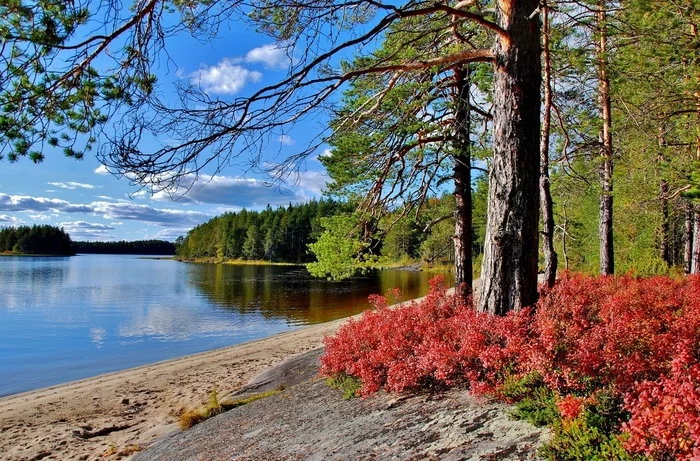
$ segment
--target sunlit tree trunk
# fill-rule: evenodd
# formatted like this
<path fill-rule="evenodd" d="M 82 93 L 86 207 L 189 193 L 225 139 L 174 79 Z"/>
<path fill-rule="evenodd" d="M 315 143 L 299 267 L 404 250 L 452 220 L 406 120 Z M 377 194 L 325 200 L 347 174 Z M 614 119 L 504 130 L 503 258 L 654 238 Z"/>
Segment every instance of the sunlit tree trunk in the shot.
<path fill-rule="evenodd" d="M 456 107 L 455 114 L 455 127 L 456 141 L 454 145 L 456 151 L 454 160 L 455 210 L 455 234 L 453 238 L 454 242 L 455 272 L 455 285 L 458 295 L 464 299 L 472 293 L 472 202 L 471 179 L 470 123 L 470 98 L 469 66 L 458 67 L 454 70 Z"/>
<path fill-rule="evenodd" d="M 497 22 L 509 35 L 497 37 L 494 47 L 495 59 L 493 91 L 494 98 L 493 121 L 493 159 L 489 177 L 489 202 L 478 310 L 499 315 L 535 304 L 537 297 L 537 269 L 539 213 L 539 186 L 540 91 L 541 75 L 540 52 L 540 22 L 535 10 L 540 6 L 538 0 L 499 0 L 497 4 Z"/>
<path fill-rule="evenodd" d="M 599 99 L 599 104 L 602 123 L 600 137 L 601 148 L 600 152 L 601 158 L 599 173 L 601 191 L 599 209 L 600 268 L 600 273 L 605 275 L 614 273 L 613 220 L 613 158 L 610 86 L 607 68 L 607 50 L 606 9 L 606 0 L 601 0 L 596 16 L 596 24 L 599 35 L 596 45 Z"/>
<path fill-rule="evenodd" d="M 685 235 L 684 268 L 686 274 L 690 274 L 692 271 L 693 243 L 694 208 L 691 202 L 688 200 L 686 204 L 685 221 Z"/>
<path fill-rule="evenodd" d="M 690 273 L 695 274 L 700 274 L 700 204 L 696 204 L 694 207 L 694 221 L 692 251 L 692 260 L 690 268 Z M 696 113 L 697 119 L 696 128 L 697 132 L 696 145 L 696 160 L 700 163 L 700 91 L 694 95 L 697 99 L 696 106 Z M 698 79 L 700 82 L 700 77 Z"/>
<path fill-rule="evenodd" d="M 659 248 L 661 259 L 670 267 L 672 264 L 669 241 L 670 240 L 669 203 L 669 185 L 667 179 L 661 179 L 659 186 L 659 197 L 662 217 L 660 243 Z M 663 123 L 659 127 L 659 134 L 658 139 L 659 151 L 657 161 L 657 174 L 660 174 L 658 164 L 665 162 L 664 154 L 663 150 L 666 143 Z"/>
<path fill-rule="evenodd" d="M 670 231 L 669 214 L 668 194 L 669 192 L 668 182 L 665 180 L 661 180 L 659 188 L 662 217 L 661 230 L 660 247 L 660 254 L 662 259 L 668 266 L 672 265 L 669 248 L 669 235 Z"/>
<path fill-rule="evenodd" d="M 690 274 L 700 274 L 700 205 L 695 205 L 693 210 L 694 218 L 693 234 L 692 253 L 692 260 Z"/>
<path fill-rule="evenodd" d="M 551 288 L 555 284 L 558 261 L 558 257 L 554 247 L 554 227 L 553 204 L 550 189 L 549 166 L 549 143 L 552 103 L 551 72 L 551 61 L 549 45 L 549 10 L 546 0 L 541 7 L 543 26 L 543 37 L 542 41 L 543 61 L 544 97 L 541 140 L 540 145 L 540 196 L 543 224 L 543 250 L 545 267 L 544 272 L 545 284 Z"/>

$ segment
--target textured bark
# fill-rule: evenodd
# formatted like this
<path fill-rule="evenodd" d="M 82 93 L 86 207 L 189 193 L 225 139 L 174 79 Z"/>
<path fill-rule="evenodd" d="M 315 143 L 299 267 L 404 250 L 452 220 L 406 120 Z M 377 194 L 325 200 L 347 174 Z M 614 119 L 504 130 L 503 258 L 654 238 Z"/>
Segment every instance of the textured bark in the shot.
<path fill-rule="evenodd" d="M 660 254 L 663 261 L 670 267 L 672 264 L 672 260 L 670 252 L 670 232 L 669 209 L 669 184 L 665 179 L 661 179 L 659 187 L 660 201 L 662 216 L 660 246 Z M 665 163 L 664 152 L 664 147 L 666 146 L 665 133 L 665 127 L 663 123 L 659 127 L 658 141 L 659 149 L 657 160 L 656 174 L 660 176 L 659 165 Z"/>
<path fill-rule="evenodd" d="M 493 159 L 489 177 L 488 213 L 478 310 L 499 315 L 535 304 L 537 297 L 537 277 L 539 202 L 539 189 L 540 85 L 541 81 L 539 16 L 531 14 L 539 7 L 538 0 L 498 0 L 497 5 L 497 22 L 507 33 L 508 37 L 498 36 L 494 46 L 496 60 L 494 68 Z"/>
<path fill-rule="evenodd" d="M 454 255 L 455 259 L 455 285 L 458 295 L 464 299 L 472 293 L 472 208 L 471 173 L 470 130 L 469 67 L 459 67 L 454 70 L 455 88 L 455 132 L 456 136 L 455 149 L 454 179 L 456 208 L 455 213 Z"/>
<path fill-rule="evenodd" d="M 599 39 L 596 44 L 599 99 L 599 105 L 602 122 L 600 137 L 601 147 L 601 163 L 599 172 L 601 191 L 599 209 L 600 269 L 600 273 L 606 275 L 614 273 L 613 222 L 613 156 L 610 86 L 607 70 L 606 4 L 605 0 L 601 0 L 596 17 L 597 27 L 599 34 Z"/>
<path fill-rule="evenodd" d="M 690 201 L 686 201 L 685 226 L 685 240 L 684 265 L 685 273 L 689 275 L 692 271 L 693 242 L 694 207 Z"/>
<path fill-rule="evenodd" d="M 660 185 L 660 197 L 662 216 L 661 231 L 660 248 L 661 258 L 669 267 L 673 264 L 670 257 L 669 244 L 669 235 L 670 231 L 669 214 L 668 193 L 669 191 L 668 182 L 664 180 L 661 180 Z"/>
<path fill-rule="evenodd" d="M 693 238 L 692 255 L 691 274 L 700 274 L 700 205 L 694 205 L 694 219 Z"/>
<path fill-rule="evenodd" d="M 690 267 L 690 274 L 700 274 L 700 204 L 696 204 L 694 207 L 694 219 L 692 251 L 692 261 Z M 696 145 L 696 160 L 700 162 L 700 92 L 696 93 L 697 100 L 696 104 L 697 110 L 696 109 L 697 123 L 696 128 L 697 132 Z"/>
<path fill-rule="evenodd" d="M 565 270 L 569 271 L 569 260 L 567 248 L 568 225 L 568 216 L 567 214 L 566 203 L 563 207 L 563 212 L 562 235 L 562 251 L 564 258 Z"/>
<path fill-rule="evenodd" d="M 551 63 L 549 45 L 549 10 L 545 0 L 541 8 L 543 24 L 543 37 L 542 41 L 543 59 L 544 97 L 541 138 L 540 143 L 540 196 L 543 224 L 543 250 L 545 267 L 544 272 L 545 283 L 547 287 L 553 287 L 556 279 L 558 257 L 554 247 L 554 227 L 553 204 L 550 188 L 549 167 L 549 142 L 552 104 L 551 71 Z"/>

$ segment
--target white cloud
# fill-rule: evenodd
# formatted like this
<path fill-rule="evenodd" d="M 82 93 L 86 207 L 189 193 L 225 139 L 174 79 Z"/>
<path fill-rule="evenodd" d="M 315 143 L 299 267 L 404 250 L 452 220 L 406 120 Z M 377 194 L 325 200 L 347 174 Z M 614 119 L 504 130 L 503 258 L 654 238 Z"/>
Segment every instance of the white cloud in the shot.
<path fill-rule="evenodd" d="M 97 240 L 112 239 L 115 237 L 108 232 L 115 229 L 114 227 L 103 224 L 93 223 L 82 221 L 74 221 L 72 222 L 62 222 L 58 225 L 61 227 L 70 235 L 73 240 Z"/>
<path fill-rule="evenodd" d="M 263 77 L 260 72 L 249 70 L 235 63 L 236 61 L 231 59 L 225 58 L 216 65 L 209 67 L 203 67 L 191 74 L 192 80 L 202 88 L 206 93 L 219 94 L 226 94 L 230 95 L 239 92 L 248 82 L 257 82 Z"/>
<path fill-rule="evenodd" d="M 269 204 L 273 206 L 280 205 L 286 205 L 290 202 L 296 203 L 308 200 L 309 196 L 302 191 L 287 184 L 274 184 L 260 179 L 248 178 L 237 178 L 220 175 L 215 176 L 205 175 L 194 176 L 188 175 L 180 181 L 178 186 L 154 193 L 151 198 L 156 201 L 177 201 L 181 203 L 202 203 L 223 205 L 238 208 L 261 208 Z"/>
<path fill-rule="evenodd" d="M 196 225 L 208 220 L 211 216 L 205 213 L 195 211 L 171 209 L 159 209 L 126 201 L 109 202 L 105 201 L 92 202 L 88 204 L 75 204 L 64 200 L 41 197 L 17 196 L 0 193 L 0 211 L 21 212 L 42 212 L 46 211 L 68 213 L 80 213 L 101 215 L 106 219 L 114 221 L 134 220 L 158 225 L 162 227 L 175 226 L 183 227 Z"/>
<path fill-rule="evenodd" d="M 152 239 L 172 241 L 176 240 L 176 239 L 181 236 L 185 237 L 191 228 L 169 228 L 160 230 L 154 233 L 146 233 L 143 239 Z"/>
<path fill-rule="evenodd" d="M 281 135 L 278 139 L 279 142 L 284 145 L 293 145 L 294 143 L 294 141 L 290 136 L 286 135 Z"/>
<path fill-rule="evenodd" d="M 314 196 L 321 196 L 326 187 L 327 183 L 331 181 L 331 179 L 325 172 L 309 171 L 306 171 L 297 173 L 296 177 L 298 186 L 302 189 L 309 192 Z"/>
<path fill-rule="evenodd" d="M 288 66 L 291 60 L 287 55 L 284 49 L 280 48 L 273 44 L 267 44 L 253 49 L 246 54 L 245 61 L 251 63 L 263 63 L 266 67 L 271 69 L 276 68 L 284 68 Z"/>
<path fill-rule="evenodd" d="M 42 214 L 29 214 L 29 217 L 35 220 L 42 221 L 51 219 L 51 217 L 50 215 Z"/>
<path fill-rule="evenodd" d="M 100 187 L 93 185 L 84 183 L 72 182 L 50 182 L 47 184 L 54 186 L 64 189 L 73 190 L 78 188 L 89 189 L 94 189 Z"/>
<path fill-rule="evenodd" d="M 99 230 L 113 230 L 114 227 L 104 224 L 85 222 L 87 221 L 74 221 L 72 222 L 61 222 L 60 226 L 66 229 L 76 229 Z"/>
<path fill-rule="evenodd" d="M 326 148 L 317 156 L 320 157 L 331 157 L 332 155 L 332 151 L 330 148 Z"/>
<path fill-rule="evenodd" d="M 93 208 L 88 205 L 73 204 L 64 200 L 41 197 L 35 197 L 15 195 L 11 195 L 0 193 L 0 211 L 10 211 L 14 212 L 25 211 L 40 212 L 45 211 L 74 213 L 72 212 L 85 213 L 89 213 L 93 212 Z"/>
<path fill-rule="evenodd" d="M 147 198 L 148 192 L 149 191 L 143 190 L 139 190 L 139 191 L 132 193 L 131 196 L 133 198 L 139 199 L 143 199 Z"/>
<path fill-rule="evenodd" d="M 0 227 L 6 227 L 19 225 L 24 223 L 25 222 L 20 219 L 12 216 L 4 215 L 0 215 Z"/>
<path fill-rule="evenodd" d="M 211 216 L 202 212 L 185 210 L 169 209 L 158 209 L 145 205 L 141 205 L 128 202 L 119 202 L 115 203 L 107 202 L 94 202 L 90 205 L 94 208 L 95 213 L 100 214 L 106 219 L 115 221 L 122 220 L 133 220 L 155 224 L 162 226 L 178 225 L 182 226 L 187 225 L 196 225 L 208 220 Z"/>
<path fill-rule="evenodd" d="M 105 165 L 101 165 L 93 171 L 95 172 L 93 173 L 100 175 L 104 175 L 111 174 L 110 172 Z"/>

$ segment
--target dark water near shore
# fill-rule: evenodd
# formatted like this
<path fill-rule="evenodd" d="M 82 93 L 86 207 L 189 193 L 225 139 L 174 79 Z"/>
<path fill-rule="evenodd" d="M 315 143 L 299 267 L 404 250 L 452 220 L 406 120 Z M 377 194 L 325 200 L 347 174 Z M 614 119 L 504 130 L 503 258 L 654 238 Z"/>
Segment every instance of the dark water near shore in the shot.
<path fill-rule="evenodd" d="M 4 257 L 0 259 L 0 396 L 24 391 L 266 337 L 304 325 L 329 321 L 357 313 L 368 307 L 367 295 L 398 287 L 404 292 L 404 300 L 420 296 L 428 291 L 428 280 L 435 274 L 397 270 L 385 270 L 340 283 L 311 279 L 303 267 L 189 264 L 168 260 L 140 259 L 135 256 L 109 255 L 83 255 L 70 258 L 44 258 Z"/>

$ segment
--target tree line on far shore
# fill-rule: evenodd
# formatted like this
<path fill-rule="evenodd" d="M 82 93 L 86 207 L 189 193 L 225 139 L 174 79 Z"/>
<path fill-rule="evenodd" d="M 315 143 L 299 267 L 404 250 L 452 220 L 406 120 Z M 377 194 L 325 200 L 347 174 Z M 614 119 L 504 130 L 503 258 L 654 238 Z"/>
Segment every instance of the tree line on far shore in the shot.
<path fill-rule="evenodd" d="M 73 242 L 73 248 L 76 253 L 91 254 L 128 254 L 151 255 L 174 255 L 176 247 L 174 243 L 161 240 L 153 239 L 149 240 L 100 242 L 79 241 Z"/>
<path fill-rule="evenodd" d="M 35 225 L 27 226 L 11 227 L 0 229 L 0 253 L 7 253 L 30 254 L 55 255 L 73 255 L 74 253 L 70 237 L 63 229 L 49 225 Z"/>
<path fill-rule="evenodd" d="M 308 245 L 316 240 L 323 230 L 320 224 L 320 219 L 353 210 L 353 205 L 326 199 L 311 202 L 274 209 L 268 205 L 263 211 L 251 211 L 244 209 L 239 212 L 227 213 L 216 217 L 194 228 L 183 238 L 176 240 L 177 255 L 184 259 L 211 258 L 222 259 L 264 260 L 278 262 L 305 263 L 314 260 L 308 249 Z"/>
<path fill-rule="evenodd" d="M 0 253 L 39 255 L 47 255 L 70 256 L 77 253 L 92 254 L 132 254 L 155 255 L 175 255 L 175 243 L 161 240 L 153 240 L 102 242 L 72 241 L 69 234 L 63 229 L 52 225 L 34 225 L 26 226 L 0 228 Z"/>

